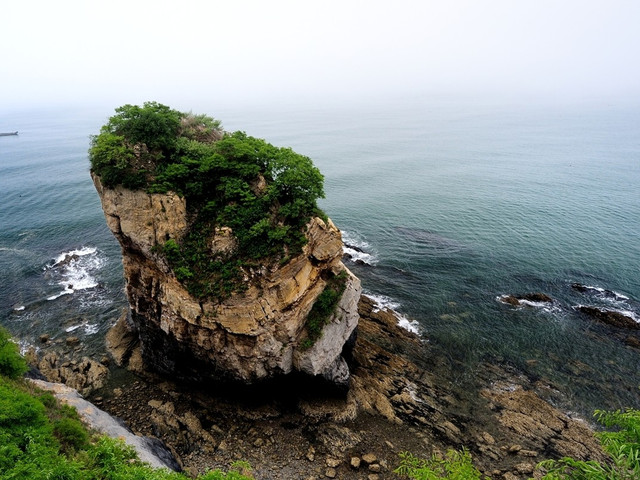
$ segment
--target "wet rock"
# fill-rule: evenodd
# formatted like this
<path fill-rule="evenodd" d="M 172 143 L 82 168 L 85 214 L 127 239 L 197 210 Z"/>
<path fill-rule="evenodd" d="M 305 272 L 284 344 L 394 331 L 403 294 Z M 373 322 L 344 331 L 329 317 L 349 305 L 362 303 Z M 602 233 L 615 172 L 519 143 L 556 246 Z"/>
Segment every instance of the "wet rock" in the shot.
<path fill-rule="evenodd" d="M 520 303 L 519 299 L 512 295 L 507 295 L 509 296 L 502 296 L 500 300 L 504 303 L 514 306 L 518 306 L 521 304 Z"/>
<path fill-rule="evenodd" d="M 633 348 L 640 349 L 640 338 L 639 338 L 635 336 L 627 336 L 625 339 L 625 344 Z"/>
<path fill-rule="evenodd" d="M 80 340 L 78 337 L 74 336 L 69 336 L 71 337 L 67 337 L 65 341 L 66 345 L 70 347 L 74 347 L 80 344 Z"/>
<path fill-rule="evenodd" d="M 50 339 L 50 335 L 48 334 L 43 334 L 39 336 L 39 341 L 44 344 L 45 343 L 47 343 Z"/>
<path fill-rule="evenodd" d="M 543 293 L 532 293 L 526 294 L 521 297 L 519 297 L 523 300 L 534 302 L 552 303 L 553 299 L 547 295 Z"/>
<path fill-rule="evenodd" d="M 619 328 L 634 330 L 640 329 L 640 324 L 630 317 L 614 310 L 602 309 L 596 307 L 584 306 L 579 306 L 577 310 L 603 323 Z"/>
<path fill-rule="evenodd" d="M 529 293 L 522 295 L 507 295 L 500 297 L 500 301 L 507 304 L 514 306 L 518 306 L 522 305 L 522 301 L 525 301 L 539 303 L 552 303 L 553 299 L 547 295 L 543 293 Z"/>

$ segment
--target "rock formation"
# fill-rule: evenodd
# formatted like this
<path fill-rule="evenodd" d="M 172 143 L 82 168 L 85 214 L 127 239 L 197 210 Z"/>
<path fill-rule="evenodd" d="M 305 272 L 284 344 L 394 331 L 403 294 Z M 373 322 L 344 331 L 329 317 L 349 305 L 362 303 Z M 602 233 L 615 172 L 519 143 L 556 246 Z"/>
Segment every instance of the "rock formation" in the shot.
<path fill-rule="evenodd" d="M 180 240 L 187 232 L 189 221 L 185 199 L 175 194 L 149 194 L 141 190 L 130 190 L 120 186 L 106 188 L 95 174 L 92 179 L 99 194 L 108 226 L 121 244 L 127 295 L 130 306 L 130 326 L 139 338 L 143 359 L 149 367 L 165 374 L 175 374 L 189 380 L 202 381 L 213 378 L 231 379 L 250 383 L 294 372 L 322 377 L 341 386 L 348 384 L 349 371 L 341 352 L 354 333 L 358 320 L 357 306 L 360 295 L 360 281 L 341 263 L 342 243 L 340 231 L 331 223 L 315 217 L 308 223 L 306 233 L 308 241 L 301 254 L 281 265 L 244 270 L 244 292 L 233 294 L 224 301 L 202 300 L 190 295 L 157 249 L 169 239 Z M 327 279 L 343 273 L 347 275 L 345 289 L 321 336 L 310 346 L 306 339 L 305 323 L 312 306 L 327 284 Z M 233 236 L 229 229 L 219 228 L 209 243 L 218 250 L 233 249 Z"/>

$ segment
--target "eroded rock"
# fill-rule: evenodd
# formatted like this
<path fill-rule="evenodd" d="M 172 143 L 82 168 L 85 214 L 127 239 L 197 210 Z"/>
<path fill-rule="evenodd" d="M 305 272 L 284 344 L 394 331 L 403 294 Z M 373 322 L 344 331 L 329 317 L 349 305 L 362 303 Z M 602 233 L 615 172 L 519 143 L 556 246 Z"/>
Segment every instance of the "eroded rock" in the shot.
<path fill-rule="evenodd" d="M 121 244 L 127 296 L 130 304 L 131 323 L 140 342 L 141 354 L 148 367 L 160 372 L 199 382 L 211 379 L 229 379 L 252 383 L 297 371 L 322 378 L 346 387 L 349 380 L 349 369 L 342 356 L 343 348 L 358 325 L 357 305 L 360 294 L 360 281 L 341 263 L 342 243 L 340 231 L 331 223 L 315 217 L 308 223 L 306 234 L 308 241 L 301 254 L 280 266 L 245 271 L 245 290 L 219 302 L 199 300 L 191 296 L 175 276 L 166 262 L 157 252 L 157 248 L 170 239 L 178 241 L 185 235 L 188 227 L 186 200 L 174 194 L 149 194 L 120 187 L 105 188 L 95 175 L 93 180 L 100 197 L 108 226 Z M 327 278 L 341 273 L 346 275 L 346 287 L 335 311 L 324 327 L 320 338 L 310 347 L 303 344 L 307 315 L 327 284 Z M 210 247 L 225 257 L 235 248 L 235 240 L 231 231 L 222 227 L 215 230 Z"/>

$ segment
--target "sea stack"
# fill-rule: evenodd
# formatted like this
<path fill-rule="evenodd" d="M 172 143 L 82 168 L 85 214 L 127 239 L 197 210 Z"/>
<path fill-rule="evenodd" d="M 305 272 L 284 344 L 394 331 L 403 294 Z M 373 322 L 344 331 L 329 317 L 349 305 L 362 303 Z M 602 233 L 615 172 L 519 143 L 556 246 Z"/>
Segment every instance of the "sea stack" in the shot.
<path fill-rule="evenodd" d="M 258 222 L 259 226 L 273 224 L 280 236 L 270 233 L 263 238 L 279 237 L 295 228 L 299 229 L 297 248 L 272 242 L 267 253 L 253 253 L 248 262 L 242 255 L 248 234 L 240 232 L 241 224 L 223 225 L 224 215 L 207 212 L 207 228 L 203 229 L 203 209 L 221 205 L 220 196 L 207 201 L 191 196 L 175 182 L 177 192 L 165 186 L 160 193 L 152 193 L 163 173 L 150 176 L 151 166 L 162 172 L 167 171 L 166 158 L 177 153 L 151 155 L 150 140 L 142 142 L 128 138 L 121 143 L 132 152 L 128 174 L 135 168 L 146 176 L 146 183 L 137 189 L 113 179 L 112 170 L 101 169 L 99 136 L 94 138 L 92 150 L 92 176 L 109 227 L 121 245 L 127 296 L 130 308 L 129 325 L 139 340 L 145 368 L 188 381 L 233 380 L 249 384 L 298 372 L 321 378 L 343 387 L 349 384 L 349 370 L 342 352 L 354 337 L 359 317 L 360 281 L 341 262 L 343 244 L 340 232 L 328 217 L 308 215 L 298 227 L 287 223 L 286 213 L 277 213 L 288 197 L 280 196 L 267 210 L 269 216 Z M 284 175 L 281 165 L 275 174 L 268 168 L 248 174 L 243 200 L 254 194 L 259 201 L 276 191 L 271 187 Z M 197 122 L 195 130 L 213 152 L 229 152 L 220 146 L 210 147 L 228 134 L 204 135 L 205 126 Z M 216 271 L 200 283 L 194 283 L 194 272 L 205 271 L 202 262 L 215 262 Z M 186 263 L 186 252 L 193 255 L 194 230 L 198 228 L 198 259 L 195 265 Z M 177 136 L 187 136 L 184 118 L 191 114 L 180 114 Z M 246 201 L 231 199 L 221 212 L 225 213 Z M 120 134 L 121 124 L 112 119 L 109 135 Z M 209 170 L 206 175 L 229 175 L 228 161 L 224 171 Z M 145 104 L 144 110 L 159 110 L 158 104 Z M 218 182 L 212 177 L 200 178 L 193 181 Z M 128 121 L 137 115 L 127 110 Z M 217 182 L 210 190 L 220 191 Z"/>

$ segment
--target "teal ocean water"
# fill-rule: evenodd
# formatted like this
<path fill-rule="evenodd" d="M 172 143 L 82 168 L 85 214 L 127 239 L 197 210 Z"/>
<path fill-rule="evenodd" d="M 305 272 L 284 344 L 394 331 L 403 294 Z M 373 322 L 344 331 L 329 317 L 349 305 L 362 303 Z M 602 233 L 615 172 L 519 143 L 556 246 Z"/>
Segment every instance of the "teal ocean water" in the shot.
<path fill-rule="evenodd" d="M 640 350 L 625 345 L 623 332 L 599 325 L 576 310 L 581 305 L 612 309 L 640 321 L 640 105 L 618 103 L 528 104 L 440 98 L 324 107 L 194 108 L 220 119 L 227 130 L 240 130 L 310 156 L 325 175 L 326 198 L 320 204 L 343 232 L 352 258 L 345 263 L 362 279 L 364 289 L 381 303 L 398 311 L 425 339 L 424 347 L 451 367 L 452 383 L 471 386 L 485 364 L 509 365 L 527 380 L 547 382 L 562 393 L 563 407 L 586 414 L 595 408 L 640 407 Z M 0 114 L 0 131 L 20 130 L 19 137 L 0 137 L 0 321 L 26 344 L 38 344 L 38 336 L 46 332 L 53 337 L 78 336 L 97 353 L 102 349 L 102 337 L 125 304 L 119 246 L 106 228 L 99 201 L 89 177 L 87 153 L 89 138 L 112 113 L 111 109 L 75 111 L 36 111 Z M 542 292 L 554 299 L 552 304 L 533 303 L 515 308 L 500 301 L 502 295 L 534 293 Z"/>

